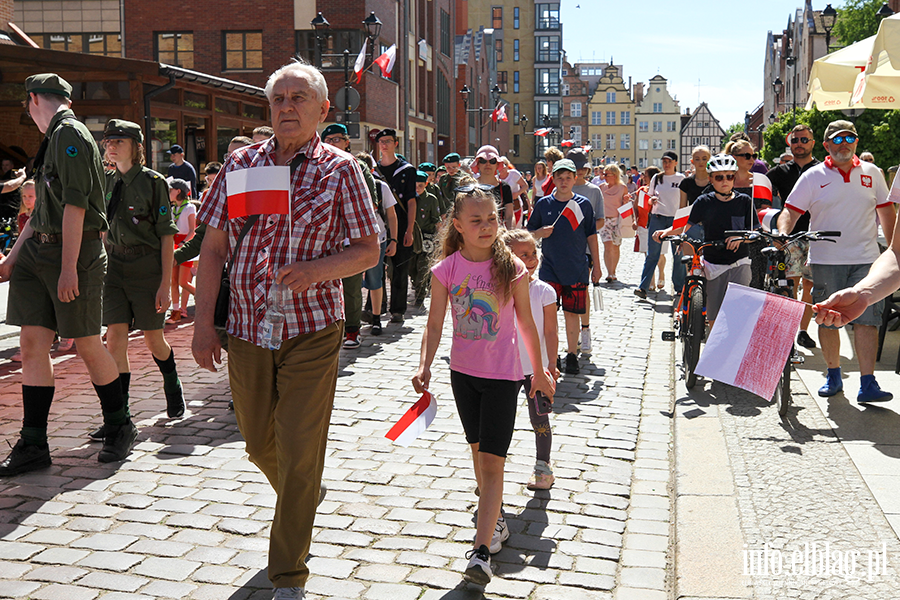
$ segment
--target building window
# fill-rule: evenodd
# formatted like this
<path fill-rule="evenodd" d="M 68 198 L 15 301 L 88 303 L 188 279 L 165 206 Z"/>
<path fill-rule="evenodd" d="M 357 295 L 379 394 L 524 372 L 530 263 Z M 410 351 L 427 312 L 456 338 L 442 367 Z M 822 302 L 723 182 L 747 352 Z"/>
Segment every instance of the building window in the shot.
<path fill-rule="evenodd" d="M 519 93 L 520 89 L 520 72 L 518 71 L 514 71 L 514 75 L 513 90 L 514 93 Z"/>
<path fill-rule="evenodd" d="M 496 57 L 496 62 L 501 63 L 503 60 L 503 39 L 498 39 L 494 40 L 494 44 Z"/>
<path fill-rule="evenodd" d="M 355 60 L 355 56 L 359 53 L 364 39 L 361 30 L 332 30 L 322 52 L 321 61 L 323 70 L 334 70 L 343 71 L 343 53 L 346 48 L 350 53 L 351 63 Z M 296 32 L 296 46 L 297 54 L 315 66 L 318 61 L 318 45 L 315 38 L 315 30 L 302 30 Z M 391 79 L 395 81 L 399 81 L 400 68 L 394 68 Z M 373 55 L 377 57 L 387 48 L 380 44 L 381 48 L 373 48 Z M 376 67 L 375 72 L 381 73 Z"/>
<path fill-rule="evenodd" d="M 675 150 L 676 148 L 676 140 L 672 139 L 668 139 L 670 140 L 667 140 L 667 150 Z"/>
<path fill-rule="evenodd" d="M 563 96 L 568 96 L 569 94 L 569 84 L 564 84 L 563 87 Z"/>
<path fill-rule="evenodd" d="M 662 103 L 653 103 L 653 106 L 652 111 L 655 113 L 661 113 L 663 112 Z"/>
<path fill-rule="evenodd" d="M 437 106 L 448 106 L 453 102 L 450 82 L 447 79 L 442 71 L 437 70 L 437 79 L 436 100 Z M 451 136 L 452 123 L 451 125 L 450 111 L 446 110 L 442 111 L 438 110 L 436 115 L 437 125 L 437 131 L 439 135 Z"/>
<path fill-rule="evenodd" d="M 256 31 L 254 32 L 223 32 L 223 42 L 224 70 L 262 70 L 262 32 Z"/>
<path fill-rule="evenodd" d="M 582 117 L 582 106 L 580 102 L 572 102 L 570 105 L 570 117 Z"/>
<path fill-rule="evenodd" d="M 581 126 L 572 126 L 572 138 L 577 145 L 582 145 L 582 130 Z"/>
<path fill-rule="evenodd" d="M 554 3 L 536 3 L 535 8 L 536 12 L 535 27 L 538 30 L 558 30 L 560 27 L 560 19 L 559 2 Z"/>
<path fill-rule="evenodd" d="M 450 14 L 441 9 L 440 16 L 441 53 L 447 56 L 451 56 L 451 39 Z"/>
<path fill-rule="evenodd" d="M 654 121 L 653 124 L 653 132 L 662 132 L 662 122 L 660 121 Z"/>
<path fill-rule="evenodd" d="M 656 150 L 661 150 L 662 148 L 662 140 L 660 139 L 654 139 L 653 142 L 653 149 Z"/>
<path fill-rule="evenodd" d="M 606 149 L 610 150 L 614 150 L 616 146 L 616 134 L 606 134 Z"/>
<path fill-rule="evenodd" d="M 514 15 L 513 13 L 514 21 L 514 29 L 519 29 L 520 25 L 520 11 L 519 7 L 514 7 Z"/>
<path fill-rule="evenodd" d="M 631 113 L 628 111 L 621 111 L 620 114 L 620 124 L 623 125 L 628 125 L 632 124 L 630 119 Z"/>
<path fill-rule="evenodd" d="M 514 136 L 513 151 L 516 157 L 520 155 L 520 138 L 519 134 L 515 134 Z"/>
<path fill-rule="evenodd" d="M 559 127 L 560 105 L 558 101 L 537 101 L 535 110 L 536 120 L 534 124 L 535 128 L 544 127 Z"/>
<path fill-rule="evenodd" d="M 536 69 L 536 86 L 535 95 L 560 95 L 559 68 L 555 69 Z"/>
<path fill-rule="evenodd" d="M 649 123 L 646 121 L 640 121 L 638 127 L 639 132 L 647 132 Z"/>
<path fill-rule="evenodd" d="M 606 114 L 606 125 L 615 125 L 616 123 L 616 118 L 615 120 L 616 115 L 615 111 L 607 111 Z"/>
<path fill-rule="evenodd" d="M 615 103 L 616 101 L 616 92 L 607 92 L 606 95 L 606 102 L 609 103 Z"/>
<path fill-rule="evenodd" d="M 513 108 L 514 106 L 513 115 L 513 124 L 517 126 L 520 122 L 520 107 L 519 103 L 514 103 Z"/>
<path fill-rule="evenodd" d="M 676 130 L 676 121 L 668 121 L 667 124 L 667 131 L 670 132 L 675 132 Z"/>
<path fill-rule="evenodd" d="M 513 42 L 513 61 L 520 61 L 520 40 L 516 38 Z"/>
<path fill-rule="evenodd" d="M 538 36 L 535 38 L 536 48 L 536 62 L 555 62 L 559 60 L 560 46 L 560 40 L 559 36 Z"/>
<path fill-rule="evenodd" d="M 506 71 L 497 71 L 497 84 L 500 89 L 500 93 L 507 93 L 508 89 L 508 79 Z"/>
<path fill-rule="evenodd" d="M 621 134 L 620 141 L 620 149 L 625 150 L 630 150 L 631 146 L 631 134 Z"/>
<path fill-rule="evenodd" d="M 602 134 L 592 134 L 591 139 L 591 143 L 592 147 L 598 149 L 602 148 Z"/>
<path fill-rule="evenodd" d="M 502 7 L 492 7 L 492 27 L 497 30 L 502 29 L 502 11 L 503 11 Z"/>
<path fill-rule="evenodd" d="M 156 50 L 155 54 L 157 62 L 169 64 L 175 66 L 192 69 L 194 65 L 194 54 L 193 33 L 189 32 L 166 32 L 156 34 Z"/>
<path fill-rule="evenodd" d="M 638 161 L 639 169 L 643 170 L 644 169 L 646 168 L 647 164 L 647 159 L 645 158 L 639 158 Z"/>
<path fill-rule="evenodd" d="M 602 125 L 602 111 L 591 111 L 591 125 Z"/>
<path fill-rule="evenodd" d="M 116 56 L 121 56 L 121 38 L 119 34 L 92 33 L 76 34 L 52 33 L 31 36 L 37 44 L 45 49 L 49 49 L 73 52 L 80 52 L 97 55 Z"/>
<path fill-rule="evenodd" d="M 638 140 L 638 149 L 641 150 L 648 150 L 649 144 L 648 140 L 646 139 L 642 139 Z"/>

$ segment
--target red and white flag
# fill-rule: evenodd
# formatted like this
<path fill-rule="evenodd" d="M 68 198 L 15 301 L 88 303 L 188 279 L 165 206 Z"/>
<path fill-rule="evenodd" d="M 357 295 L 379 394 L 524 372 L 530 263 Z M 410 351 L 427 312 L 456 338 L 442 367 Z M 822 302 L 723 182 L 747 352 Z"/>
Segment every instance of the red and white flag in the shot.
<path fill-rule="evenodd" d="M 633 216 L 633 203 L 629 202 L 617 208 L 618 212 L 621 219 L 625 219 Z"/>
<path fill-rule="evenodd" d="M 691 212 L 691 205 L 686 207 L 678 209 L 674 217 L 673 228 L 680 228 L 686 226 Z"/>
<path fill-rule="evenodd" d="M 435 396 L 426 390 L 418 401 L 411 407 L 389 431 L 385 437 L 406 448 L 414 441 L 430 426 L 434 419 L 437 411 L 437 404 Z"/>
<path fill-rule="evenodd" d="M 573 230 L 575 230 L 583 220 L 584 216 L 578 203 L 575 199 L 571 199 L 566 205 L 557 220 L 558 222 L 560 218 L 566 218 L 569 222 Z M 557 224 L 555 220 L 554 225 Z"/>
<path fill-rule="evenodd" d="M 570 148 L 574 147 L 575 143 L 575 139 L 566 139 L 568 140 L 564 140 L 559 144 L 560 148 Z"/>
<path fill-rule="evenodd" d="M 758 215 L 759 221 L 764 230 L 770 232 L 777 228 L 777 219 L 781 212 L 781 209 L 772 208 L 769 208 L 758 211 Z"/>
<path fill-rule="evenodd" d="M 640 209 L 646 209 L 650 206 L 649 195 L 646 190 L 641 189 L 638 192 L 637 202 Z"/>
<path fill-rule="evenodd" d="M 799 329 L 805 306 L 803 302 L 733 283 L 729 283 L 720 311 L 696 367 L 697 374 L 741 388 L 768 400 L 772 397 L 790 352 L 793 341 Z"/>
<path fill-rule="evenodd" d="M 373 62 L 381 67 L 382 75 L 386 78 L 390 78 L 396 61 L 396 52 L 397 50 L 396 45 L 393 45 L 376 59 Z"/>
<path fill-rule="evenodd" d="M 228 208 L 228 218 L 232 219 L 255 214 L 290 214 L 290 168 L 286 166 L 261 166 L 226 172 L 226 188 Z"/>
<path fill-rule="evenodd" d="M 367 46 L 367 42 L 364 42 L 361 49 L 355 62 L 354 68 L 354 72 L 357 76 L 357 83 L 358 85 L 361 81 L 364 70 Z"/>
<path fill-rule="evenodd" d="M 592 146 L 590 145 L 585 145 L 587 146 L 583 146 L 582 148 L 585 153 L 588 153 L 592 151 Z"/>
<path fill-rule="evenodd" d="M 752 184 L 753 199 L 759 201 L 771 204 L 773 199 L 773 194 L 771 181 L 769 179 L 766 175 L 759 173 L 753 173 Z"/>
<path fill-rule="evenodd" d="M 551 130 L 548 128 L 541 128 L 539 129 L 538 129 L 533 132 L 535 136 L 546 136 Z"/>
<path fill-rule="evenodd" d="M 509 122 L 506 113 L 506 104 L 501 104 L 496 108 L 492 111 L 491 116 L 493 122 L 504 121 Z"/>

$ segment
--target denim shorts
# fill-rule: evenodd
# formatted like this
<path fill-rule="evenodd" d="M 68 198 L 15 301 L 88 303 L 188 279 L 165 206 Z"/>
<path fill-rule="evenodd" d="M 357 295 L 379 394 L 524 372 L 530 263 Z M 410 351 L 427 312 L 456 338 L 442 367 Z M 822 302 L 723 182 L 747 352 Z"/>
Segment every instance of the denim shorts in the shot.
<path fill-rule="evenodd" d="M 868 274 L 871 264 L 841 265 L 834 265 L 810 264 L 813 283 L 812 296 L 813 303 L 817 303 L 825 300 L 837 291 L 854 286 Z M 880 327 L 882 319 L 883 300 L 867 307 L 864 313 L 851 323 L 867 326 Z M 819 325 L 819 327 L 836 328 Z"/>
<path fill-rule="evenodd" d="M 376 265 L 364 272 L 362 288 L 363 287 L 369 290 L 377 290 L 383 288 L 384 260 L 387 243 L 387 241 L 380 244 L 380 254 L 378 263 Z"/>

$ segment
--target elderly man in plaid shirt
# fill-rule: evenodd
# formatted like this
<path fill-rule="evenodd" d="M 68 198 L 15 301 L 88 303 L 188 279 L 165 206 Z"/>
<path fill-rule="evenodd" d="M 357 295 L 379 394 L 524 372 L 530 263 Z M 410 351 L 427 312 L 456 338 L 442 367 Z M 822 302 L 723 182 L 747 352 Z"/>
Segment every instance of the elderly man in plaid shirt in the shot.
<path fill-rule="evenodd" d="M 209 225 L 199 261 L 193 354 L 200 366 L 214 371 L 222 349 L 212 322 L 223 264 L 234 249 L 247 217 L 228 218 L 227 172 L 276 165 L 291 165 L 291 215 L 263 215 L 253 224 L 238 249 L 231 275 L 231 302 L 227 325 L 230 382 L 236 416 L 250 459 L 262 470 L 278 495 L 271 532 L 268 572 L 277 600 L 305 598 L 304 588 L 309 572 L 304 560 L 308 556 L 323 467 L 329 422 L 335 392 L 343 330 L 341 279 L 373 267 L 379 258 L 376 219 L 367 188 L 355 158 L 321 142 L 316 126 L 327 117 L 329 105 L 325 80 L 317 69 L 298 61 L 273 72 L 266 86 L 275 134 L 272 138 L 234 151 L 222 169 L 227 175 L 216 178 L 198 218 Z M 279 350 L 264 349 L 262 340 L 266 301 L 272 284 L 285 284 L 292 293 L 286 303 L 283 341 Z M 342 249 L 342 240 L 349 238 L 350 246 Z"/>

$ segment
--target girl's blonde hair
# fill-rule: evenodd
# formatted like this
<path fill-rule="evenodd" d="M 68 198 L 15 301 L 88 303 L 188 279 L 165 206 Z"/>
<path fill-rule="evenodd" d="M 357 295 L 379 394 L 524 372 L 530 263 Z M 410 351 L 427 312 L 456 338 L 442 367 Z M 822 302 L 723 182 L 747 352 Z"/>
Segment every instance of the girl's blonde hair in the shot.
<path fill-rule="evenodd" d="M 21 201 L 18 213 L 20 215 L 26 213 L 27 209 L 24 201 Z M 22 188 L 26 188 L 24 187 L 29 186 L 35 187 L 35 181 L 32 179 L 28 179 L 22 184 Z"/>
<path fill-rule="evenodd" d="M 499 223 L 499 215 L 494 196 L 488 191 L 475 188 L 472 192 L 457 192 L 450 213 L 450 222 L 439 232 L 440 259 L 446 258 L 464 247 L 464 239 L 451 221 L 459 219 L 465 202 L 472 200 L 489 203 Z M 517 269 L 514 255 L 503 239 L 502 231 L 494 241 L 491 248 L 492 254 L 491 277 L 496 292 L 503 303 L 508 302 L 512 296 L 512 287 L 517 273 Z M 465 178 L 460 181 L 461 186 L 478 183 L 471 179 Z"/>
<path fill-rule="evenodd" d="M 618 165 L 614 164 L 610 164 L 605 166 L 603 170 L 604 174 L 611 172 L 615 174 L 617 180 L 619 184 L 624 184 L 623 178 L 621 170 Z"/>

